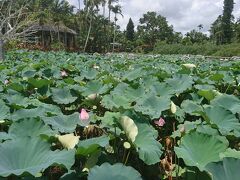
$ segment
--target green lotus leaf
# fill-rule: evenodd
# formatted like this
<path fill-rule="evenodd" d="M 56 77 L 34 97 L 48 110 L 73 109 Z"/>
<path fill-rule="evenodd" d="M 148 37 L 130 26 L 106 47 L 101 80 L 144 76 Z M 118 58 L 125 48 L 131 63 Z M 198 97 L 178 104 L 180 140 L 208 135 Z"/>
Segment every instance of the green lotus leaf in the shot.
<path fill-rule="evenodd" d="M 220 154 L 221 159 L 226 158 L 224 157 L 229 157 L 233 158 L 240 159 L 240 151 L 238 151 L 234 149 L 228 148 L 225 152 L 221 153 Z"/>
<path fill-rule="evenodd" d="M 91 169 L 90 170 L 88 178 L 88 180 L 114 180 L 112 179 L 117 180 L 140 180 L 142 179 L 140 173 L 133 168 L 132 167 L 124 166 L 124 165 L 120 163 L 112 165 L 109 164 L 109 163 L 105 163 L 100 166 L 95 166 Z"/>
<path fill-rule="evenodd" d="M 212 175 L 213 179 L 214 180 L 239 180 L 240 174 L 239 168 L 240 166 L 240 159 L 230 158 L 224 158 L 223 161 L 222 161 L 215 163 L 211 163 L 206 166 L 206 170 Z"/>
<path fill-rule="evenodd" d="M 127 109 L 131 108 L 131 104 L 128 99 L 124 96 L 120 95 L 105 95 L 102 100 L 101 103 L 104 107 L 109 109 L 118 108 L 123 107 L 121 108 Z"/>
<path fill-rule="evenodd" d="M 9 83 L 8 88 L 16 91 L 21 92 L 24 90 L 24 86 L 22 84 L 15 82 L 10 84 Z"/>
<path fill-rule="evenodd" d="M 49 136 L 57 134 L 50 128 L 50 127 L 46 125 L 41 121 L 34 119 L 26 119 L 19 122 L 14 122 L 10 127 L 8 133 L 12 138 L 27 137 L 36 137 L 42 135 L 47 135 Z"/>
<path fill-rule="evenodd" d="M 149 118 L 155 119 L 160 117 L 162 113 L 162 111 L 168 110 L 170 107 L 171 102 L 169 97 L 167 96 L 168 97 L 160 96 L 162 97 L 154 96 L 149 96 L 151 97 L 146 96 L 140 99 L 135 103 L 137 103 L 134 107 L 134 109 L 138 112 L 140 112 L 145 115 L 149 115 L 151 117 Z"/>
<path fill-rule="evenodd" d="M 87 96 L 93 94 L 102 94 L 106 93 L 109 89 L 110 87 L 106 85 L 104 85 L 98 81 L 91 81 L 83 88 L 83 92 L 82 94 L 83 96 Z"/>
<path fill-rule="evenodd" d="M 77 154 L 79 154 L 85 156 L 86 156 L 97 151 L 99 147 L 104 147 L 108 145 L 109 143 L 109 137 L 108 137 L 104 135 L 104 136 L 99 137 L 95 138 L 93 138 L 85 140 L 79 141 L 77 150 Z"/>
<path fill-rule="evenodd" d="M 203 108 L 197 103 L 193 101 L 187 100 L 186 100 L 182 102 L 181 107 L 185 112 L 191 115 L 200 116 L 200 113 L 203 112 Z"/>
<path fill-rule="evenodd" d="M 75 153 L 74 151 L 65 151 L 67 150 L 59 151 L 60 150 L 52 151 L 50 149 L 50 144 L 47 143 L 38 138 L 16 138 L 18 139 L 6 141 L 0 145 L 0 157 L 1 161 L 0 166 L 0 176 L 6 177 L 12 174 L 16 175 L 20 175 L 27 172 L 34 176 L 38 173 L 42 171 L 50 166 L 55 164 L 64 165 L 69 170 L 75 161 L 74 157 Z"/>
<path fill-rule="evenodd" d="M 9 94 L 6 98 L 9 104 L 11 105 L 15 105 L 23 107 L 25 107 L 25 108 L 29 106 L 30 104 L 31 106 L 31 102 L 30 99 L 27 98 L 22 96 L 23 95 L 17 94 L 13 94 L 15 95 Z"/>
<path fill-rule="evenodd" d="M 219 81 L 223 80 L 224 76 L 223 74 L 219 74 L 217 73 L 209 77 L 210 80 L 215 81 Z"/>
<path fill-rule="evenodd" d="M 210 124 L 206 125 L 207 124 L 199 124 L 198 126 L 197 124 L 196 132 L 202 133 L 204 134 L 211 135 L 215 137 L 224 143 L 224 144 L 229 145 L 229 143 L 226 137 L 221 135 L 218 130 L 219 129 L 216 129 L 212 128 Z"/>
<path fill-rule="evenodd" d="M 22 77 L 28 77 L 26 78 L 34 77 L 36 73 L 36 70 L 28 69 L 24 70 L 22 73 Z"/>
<path fill-rule="evenodd" d="M 227 149 L 227 145 L 218 139 L 216 137 L 196 132 L 192 132 L 192 133 L 186 135 L 182 138 L 180 146 L 174 148 L 176 153 L 178 157 L 183 159 L 186 165 L 190 166 L 194 166 L 198 167 L 201 171 L 203 171 L 205 166 L 209 163 L 214 162 L 216 162 L 220 160 L 220 158 L 219 154 L 223 152 Z"/>
<path fill-rule="evenodd" d="M 89 70 L 85 70 L 81 71 L 82 78 L 83 77 L 87 79 L 91 79 L 89 80 L 96 78 L 96 77 L 98 73 L 95 69 L 87 69 Z"/>
<path fill-rule="evenodd" d="M 0 100 L 0 120 L 3 120 L 8 117 L 8 116 L 10 112 L 10 108 L 7 106 L 6 105 L 4 101 Z"/>
<path fill-rule="evenodd" d="M 199 95 L 205 98 L 209 101 L 213 100 L 218 94 L 219 96 L 219 92 L 218 92 L 214 90 L 199 90 L 198 92 L 198 96 Z"/>
<path fill-rule="evenodd" d="M 240 113 L 240 101 L 236 96 L 232 95 L 223 94 L 223 95 L 218 96 L 214 99 L 211 101 L 211 105 L 216 106 L 220 106 L 226 109 L 226 110 L 230 110 L 231 112 L 235 114 L 236 113 Z"/>
<path fill-rule="evenodd" d="M 29 78 L 28 81 L 33 87 L 37 88 L 41 88 L 45 86 L 47 86 L 52 82 L 50 80 L 44 79 L 39 79 Z"/>
<path fill-rule="evenodd" d="M 110 127 L 114 125 L 119 119 L 121 115 L 120 113 L 116 113 L 107 111 L 106 113 L 105 111 L 104 117 L 100 117 L 101 121 L 101 124 L 104 126 L 110 126 Z"/>
<path fill-rule="evenodd" d="M 152 86 L 152 90 L 156 95 L 161 96 L 171 96 L 176 93 L 175 92 L 175 91 L 172 87 L 165 83 L 161 83 L 157 82 L 158 83 L 153 83 Z"/>
<path fill-rule="evenodd" d="M 66 88 L 59 89 L 61 88 L 52 88 L 52 92 L 53 96 L 52 97 L 53 101 L 59 104 L 70 104 L 74 102 L 75 100 L 76 102 L 77 97 L 73 96 L 72 95 L 69 89 L 65 87 Z"/>
<path fill-rule="evenodd" d="M 41 117 L 45 117 L 49 114 L 54 115 L 61 114 L 61 109 L 56 106 L 49 104 L 42 104 L 41 102 L 37 108 L 29 109 L 21 109 L 14 112 L 9 116 L 11 120 L 16 121 L 20 119 L 32 118 Z"/>
<path fill-rule="evenodd" d="M 222 107 L 216 106 L 211 106 L 205 109 L 206 115 L 209 119 L 211 124 L 213 124 L 217 125 L 218 128 L 221 133 L 221 134 L 226 135 L 230 134 L 231 131 L 234 131 L 238 133 L 233 133 L 238 137 L 240 134 L 239 135 L 240 129 L 240 125 L 239 121 L 233 113 L 227 110 Z"/>
<path fill-rule="evenodd" d="M 0 142 L 3 140 L 8 140 L 13 138 L 7 133 L 5 132 L 0 132 Z"/>
<path fill-rule="evenodd" d="M 190 76 L 186 75 L 178 75 L 176 76 L 171 79 L 167 79 L 166 82 L 168 84 L 175 90 L 175 93 L 181 93 L 190 88 L 192 88 L 193 83 L 194 83 L 192 78 Z"/>
<path fill-rule="evenodd" d="M 42 120 L 47 124 L 51 125 L 53 129 L 59 131 L 63 133 L 71 133 L 75 131 L 76 127 L 80 122 L 79 115 L 79 113 L 75 113 L 71 115 L 65 115 L 61 114 L 57 116 L 46 117 L 42 117 Z"/>
<path fill-rule="evenodd" d="M 158 135 L 158 132 L 149 124 L 147 120 L 145 120 L 141 117 L 140 117 L 135 114 L 129 114 L 129 118 L 130 117 L 135 120 L 134 121 L 138 128 L 138 133 L 134 142 L 134 144 L 138 153 L 139 157 L 144 163 L 148 165 L 152 165 L 157 163 L 160 162 L 160 158 L 163 152 L 162 151 L 162 145 L 156 140 Z"/>
<path fill-rule="evenodd" d="M 144 95 L 144 91 L 143 87 L 138 87 L 140 88 L 135 89 L 129 86 L 128 84 L 124 83 L 119 83 L 118 86 L 110 93 L 116 96 L 121 96 L 123 93 L 126 100 L 127 98 L 129 102 L 133 102 L 140 98 Z"/>
<path fill-rule="evenodd" d="M 140 68 L 132 70 L 129 72 L 125 72 L 125 75 L 121 78 L 124 80 L 132 81 L 143 76 L 144 73 L 145 75 L 145 72 L 141 69 L 143 68 Z"/>

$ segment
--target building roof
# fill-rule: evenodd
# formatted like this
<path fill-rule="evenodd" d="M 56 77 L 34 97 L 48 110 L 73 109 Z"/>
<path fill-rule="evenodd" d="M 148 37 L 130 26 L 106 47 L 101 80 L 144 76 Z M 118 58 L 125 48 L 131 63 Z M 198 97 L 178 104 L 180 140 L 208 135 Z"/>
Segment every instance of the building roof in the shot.
<path fill-rule="evenodd" d="M 48 31 L 59 32 L 57 31 L 71 34 L 76 35 L 77 35 L 76 31 L 73 30 L 69 28 L 63 24 L 62 23 L 58 25 L 60 26 L 49 24 L 42 24 L 44 25 L 35 24 L 32 26 L 32 30 L 33 29 L 37 31 Z"/>

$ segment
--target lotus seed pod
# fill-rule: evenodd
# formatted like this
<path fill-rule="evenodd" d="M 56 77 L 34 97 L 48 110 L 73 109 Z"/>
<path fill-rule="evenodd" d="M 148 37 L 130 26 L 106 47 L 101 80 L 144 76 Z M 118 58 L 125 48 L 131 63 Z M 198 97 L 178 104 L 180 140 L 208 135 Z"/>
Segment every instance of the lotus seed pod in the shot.
<path fill-rule="evenodd" d="M 131 144 L 128 142 L 124 142 L 123 146 L 124 146 L 125 149 L 130 149 L 131 148 Z"/>

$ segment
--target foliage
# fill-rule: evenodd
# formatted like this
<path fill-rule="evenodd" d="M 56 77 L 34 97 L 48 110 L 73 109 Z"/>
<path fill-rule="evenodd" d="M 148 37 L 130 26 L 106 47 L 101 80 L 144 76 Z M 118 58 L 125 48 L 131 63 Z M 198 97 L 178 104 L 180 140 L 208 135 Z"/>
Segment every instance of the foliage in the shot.
<path fill-rule="evenodd" d="M 229 178 L 234 180 L 240 156 L 239 145 L 240 130 L 239 121 L 240 106 L 239 89 L 240 78 L 239 73 L 240 65 L 239 61 L 223 61 L 205 59 L 201 56 L 159 55 L 138 55 L 118 54 L 103 56 L 96 54 L 91 56 L 74 53 L 56 52 L 45 53 L 36 51 L 27 51 L 21 50 L 9 52 L 6 60 L 1 64 L 0 85 L 0 177 L 4 177 L 16 179 L 40 178 L 65 179 L 99 179 L 118 178 L 122 177 L 126 179 L 172 179 L 177 177 L 184 179 L 212 179 L 207 174 L 211 174 L 213 179 L 218 179 L 218 171 L 223 179 Z"/>
<path fill-rule="evenodd" d="M 216 45 L 212 43 L 194 44 L 168 44 L 164 42 L 158 42 L 155 47 L 153 51 L 153 53 L 158 54 L 186 54 L 199 55 L 212 56 L 225 57 L 240 56 L 240 48 L 239 43 L 235 43 L 223 45 Z"/>
<path fill-rule="evenodd" d="M 126 32 L 126 36 L 127 40 L 132 41 L 134 40 L 134 32 L 135 34 L 134 28 L 134 24 L 131 18 L 130 17 L 128 24 L 127 25 Z"/>
<path fill-rule="evenodd" d="M 142 18 L 140 18 L 140 24 L 137 28 L 138 30 L 139 38 L 143 39 L 145 44 L 149 46 L 149 50 L 153 50 L 152 49 L 157 41 L 158 40 L 164 41 L 171 42 L 173 37 L 173 27 L 168 25 L 168 23 L 165 17 L 162 16 L 157 14 L 156 12 L 147 12 L 147 14 L 144 14 Z"/>
<path fill-rule="evenodd" d="M 223 9 L 222 22 L 223 40 L 223 43 L 230 43 L 232 39 L 233 35 L 232 22 L 232 14 L 234 6 L 234 1 L 232 0 L 224 0 L 224 5 Z"/>

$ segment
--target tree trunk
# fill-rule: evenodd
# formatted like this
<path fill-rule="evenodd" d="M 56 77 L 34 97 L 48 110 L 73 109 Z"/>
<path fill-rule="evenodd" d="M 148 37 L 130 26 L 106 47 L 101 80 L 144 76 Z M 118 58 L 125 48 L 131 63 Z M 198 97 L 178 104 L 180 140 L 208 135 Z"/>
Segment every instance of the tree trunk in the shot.
<path fill-rule="evenodd" d="M 90 22 L 90 23 L 87 36 L 84 47 L 84 52 L 86 52 L 87 45 L 89 40 L 90 32 L 91 34 L 92 25 L 93 15 L 91 15 Z"/>
<path fill-rule="evenodd" d="M 116 51 L 115 50 L 115 46 L 116 36 L 116 14 L 115 12 L 115 16 L 114 27 L 114 32 L 113 43 L 113 47 L 112 52 Z"/>
<path fill-rule="evenodd" d="M 5 54 L 4 45 L 4 41 L 0 39 L 0 61 L 3 61 L 5 58 Z"/>

